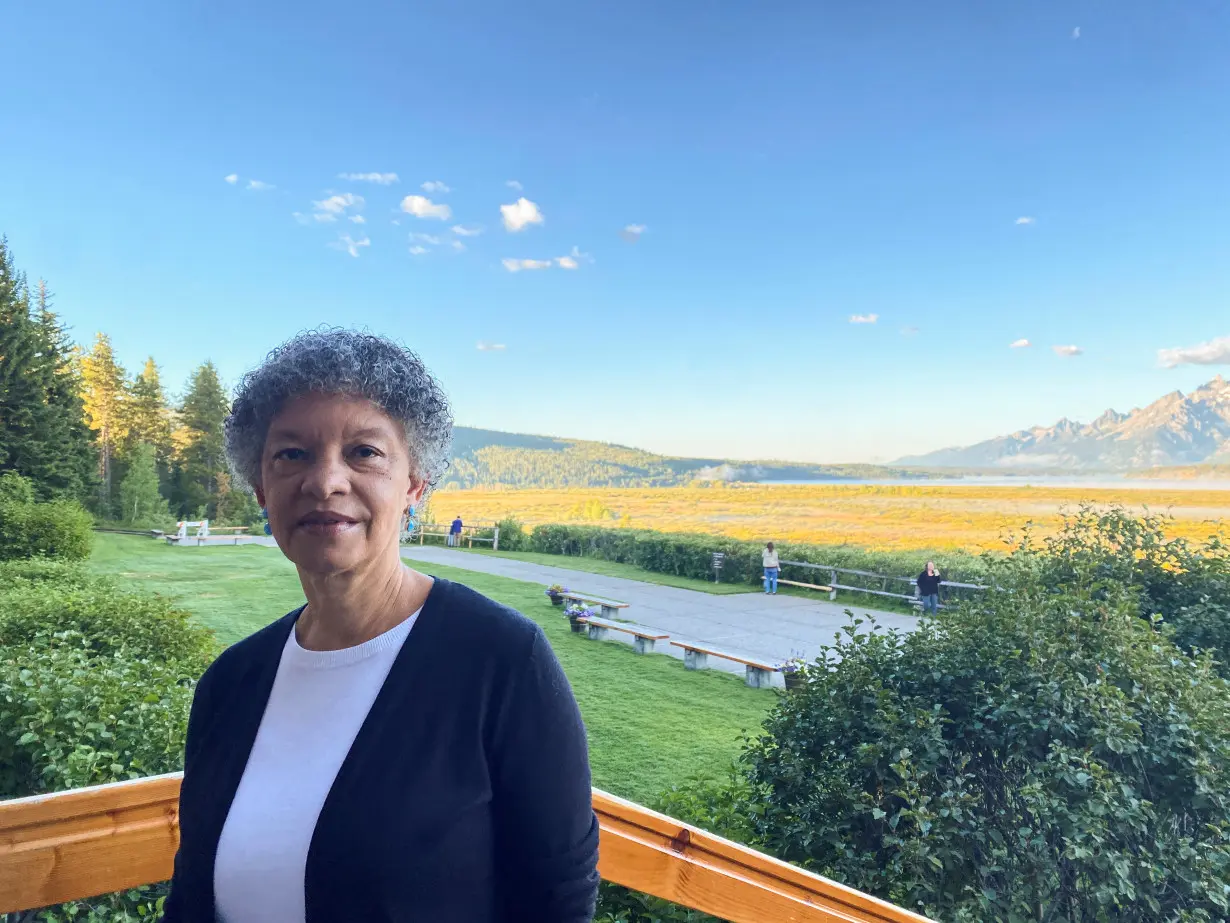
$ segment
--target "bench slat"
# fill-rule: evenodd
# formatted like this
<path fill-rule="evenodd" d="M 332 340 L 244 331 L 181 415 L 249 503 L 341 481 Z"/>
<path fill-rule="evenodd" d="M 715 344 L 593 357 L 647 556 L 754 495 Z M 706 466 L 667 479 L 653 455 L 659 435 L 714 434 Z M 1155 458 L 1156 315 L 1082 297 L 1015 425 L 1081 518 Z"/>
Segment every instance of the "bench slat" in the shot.
<path fill-rule="evenodd" d="M 579 618 L 578 622 L 583 624 L 592 625 L 602 628 L 628 633 L 636 636 L 653 640 L 664 640 L 669 638 L 669 634 L 626 623 L 614 622 L 599 618 Z"/>
<path fill-rule="evenodd" d="M 628 608 L 630 604 L 606 599 L 600 597 L 571 592 L 560 594 L 564 599 L 597 603 L 602 606 L 610 608 Z"/>
<path fill-rule="evenodd" d="M 701 645 L 686 642 L 672 641 L 670 645 L 712 656 L 740 663 L 770 672 L 780 672 L 780 667 L 773 664 L 768 664 Z"/>

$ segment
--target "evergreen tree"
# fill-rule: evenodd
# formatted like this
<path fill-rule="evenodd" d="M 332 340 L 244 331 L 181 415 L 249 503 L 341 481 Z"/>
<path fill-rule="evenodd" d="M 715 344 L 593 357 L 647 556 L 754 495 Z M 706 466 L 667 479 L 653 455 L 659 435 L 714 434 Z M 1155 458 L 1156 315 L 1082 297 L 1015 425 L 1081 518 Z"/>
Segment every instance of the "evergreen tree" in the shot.
<path fill-rule="evenodd" d="M 175 472 L 173 498 L 180 515 L 195 515 L 205 506 L 208 518 L 217 518 L 218 475 L 226 473 L 227 467 L 224 446 L 223 422 L 229 410 L 229 401 L 214 365 L 207 361 L 192 374 L 179 413 L 180 431 L 176 435 L 176 442 L 182 446 Z"/>
<path fill-rule="evenodd" d="M 67 336 L 50 308 L 50 298 L 44 282 L 39 285 L 36 316 L 32 316 L 30 297 L 24 274 L 17 271 L 6 241 L 0 237 L 0 469 L 15 471 L 31 479 L 38 496 L 45 499 L 64 497 L 83 499 L 90 486 L 93 455 L 88 432 L 81 422 L 81 409 L 68 357 Z"/>
<path fill-rule="evenodd" d="M 159 478 L 156 463 L 156 453 L 154 447 L 145 443 L 137 443 L 128 452 L 126 473 L 119 486 L 120 518 L 123 522 L 136 525 L 158 525 L 168 522 L 171 518 L 167 502 L 159 490 Z"/>
<path fill-rule="evenodd" d="M 101 504 L 104 515 L 109 515 L 112 501 L 112 466 L 117 450 L 124 442 L 126 419 L 125 401 L 126 393 L 126 373 L 115 357 L 109 337 L 101 332 L 96 335 L 95 344 L 91 350 L 80 355 L 79 366 L 83 389 L 82 393 L 86 423 L 96 434 L 99 455 L 98 472 L 101 483 Z"/>
<path fill-rule="evenodd" d="M 217 495 L 215 516 L 219 523 L 230 525 L 243 525 L 259 528 L 262 522 L 260 507 L 253 492 L 244 485 L 237 484 L 229 473 L 223 472 L 216 475 Z"/>
<path fill-rule="evenodd" d="M 126 418 L 127 440 L 122 454 L 126 463 L 134 446 L 145 444 L 154 448 L 156 468 L 165 495 L 170 495 L 171 467 L 174 453 L 172 412 L 168 404 L 161 382 L 159 369 L 153 358 L 149 356 L 143 370 L 133 382 L 128 392 L 126 404 Z"/>

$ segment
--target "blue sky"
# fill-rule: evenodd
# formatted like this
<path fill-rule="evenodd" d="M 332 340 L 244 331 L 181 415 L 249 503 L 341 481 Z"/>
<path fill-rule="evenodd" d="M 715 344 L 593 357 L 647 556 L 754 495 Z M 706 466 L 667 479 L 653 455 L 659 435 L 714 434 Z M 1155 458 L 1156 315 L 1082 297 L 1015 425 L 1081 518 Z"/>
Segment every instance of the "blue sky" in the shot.
<path fill-rule="evenodd" d="M 1230 348 L 1194 349 L 1230 334 L 1230 5 L 1216 2 L 862 3 L 631 3 L 231 3 L 8 4 L 0 37 L 0 224 L 23 269 L 49 280 L 60 310 L 82 341 L 105 329 L 130 369 L 152 353 L 175 388 L 207 357 L 232 381 L 287 335 L 318 324 L 364 325 L 412 344 L 445 383 L 461 424 L 618 441 L 669 453 L 843 461 L 887 459 L 1069 417 L 1090 420 L 1109 405 L 1124 410 L 1226 371 Z M 1176 346 L 1224 364 L 1160 364 L 1157 350 Z M 339 177 L 396 173 L 395 183 Z"/>

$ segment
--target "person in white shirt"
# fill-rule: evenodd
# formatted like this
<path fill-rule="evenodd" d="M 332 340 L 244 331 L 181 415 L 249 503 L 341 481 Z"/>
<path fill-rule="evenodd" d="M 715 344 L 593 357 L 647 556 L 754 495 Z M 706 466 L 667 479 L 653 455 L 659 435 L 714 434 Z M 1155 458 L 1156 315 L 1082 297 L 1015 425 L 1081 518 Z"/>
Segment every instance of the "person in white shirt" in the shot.
<path fill-rule="evenodd" d="M 773 542 L 768 542 L 762 554 L 762 561 L 764 569 L 764 592 L 769 595 L 776 595 L 778 576 L 780 568 L 778 556 Z"/>

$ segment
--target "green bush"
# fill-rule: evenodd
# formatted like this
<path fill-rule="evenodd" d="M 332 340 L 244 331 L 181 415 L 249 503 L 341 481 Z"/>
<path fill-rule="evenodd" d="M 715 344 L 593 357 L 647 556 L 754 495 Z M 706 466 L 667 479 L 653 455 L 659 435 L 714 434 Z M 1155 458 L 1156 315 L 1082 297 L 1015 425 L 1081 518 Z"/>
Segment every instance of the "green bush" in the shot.
<path fill-rule="evenodd" d="M 711 556 L 713 552 L 725 553 L 720 579 L 725 583 L 741 583 L 759 586 L 762 578 L 762 543 L 717 536 L 591 526 L 540 525 L 532 531 L 528 550 L 552 554 L 591 557 L 637 566 L 650 571 L 700 579 L 712 579 Z M 847 545 L 828 545 L 793 543 L 777 543 L 780 559 L 858 570 L 876 574 L 913 578 L 921 571 L 927 559 L 934 559 L 949 580 L 983 584 L 988 578 L 987 566 L 982 558 L 960 553 L 947 553 L 928 556 L 911 552 L 880 552 Z M 786 575 L 807 582 L 827 584 L 831 576 L 825 571 L 795 569 L 794 575 L 786 564 Z M 840 574 L 839 583 L 869 589 L 881 589 L 881 580 L 854 574 Z M 909 593 L 907 584 L 897 584 L 889 590 Z M 950 600 L 962 595 L 950 589 Z"/>
<path fill-rule="evenodd" d="M 530 536 L 525 530 L 524 524 L 515 518 L 509 517 L 498 521 L 500 549 L 507 551 L 519 551 L 530 550 Z"/>
<path fill-rule="evenodd" d="M 129 779 L 181 769 L 186 726 L 196 679 L 214 658 L 217 649 L 211 633 L 189 621 L 188 616 L 161 598 L 122 590 L 112 580 L 91 574 L 79 565 L 44 559 L 0 563 L 0 799 Z M 156 885 L 40 910 L 23 919 L 85 921 L 89 923 L 156 918 L 166 885 Z"/>
<path fill-rule="evenodd" d="M 7 471 L 0 475 L 0 502 L 35 503 L 36 497 L 33 481 L 14 471 Z"/>
<path fill-rule="evenodd" d="M 1001 591 L 987 593 L 904 636 L 851 629 L 808 673 L 804 689 L 784 696 L 742 759 L 754 795 L 747 800 L 755 843 L 777 856 L 945 921 L 1214 921 L 1230 916 L 1230 688 L 1208 656 L 1189 657 L 1172 642 L 1170 628 L 1143 616 L 1138 588 L 1100 572 L 1101 555 L 1072 554 L 1067 579 L 1053 580 L 1054 560 L 1022 550 L 995 569 Z"/>
<path fill-rule="evenodd" d="M 9 479 L 5 495 L 0 495 L 0 561 L 32 557 L 40 555 L 71 560 L 82 560 L 88 556 L 91 548 L 93 520 L 87 511 L 74 501 L 60 500 L 43 503 L 35 503 L 13 498 L 13 484 Z"/>

